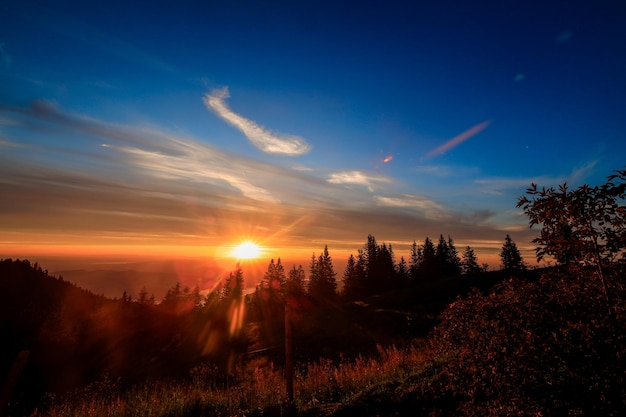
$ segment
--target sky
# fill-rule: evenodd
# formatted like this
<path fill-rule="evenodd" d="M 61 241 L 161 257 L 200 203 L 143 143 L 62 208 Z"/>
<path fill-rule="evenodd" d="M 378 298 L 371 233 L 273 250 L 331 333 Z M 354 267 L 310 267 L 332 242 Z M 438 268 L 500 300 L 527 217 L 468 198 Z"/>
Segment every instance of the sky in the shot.
<path fill-rule="evenodd" d="M 264 259 L 277 257 L 300 262 L 328 247 L 332 257 L 343 261 L 365 243 L 369 234 L 392 246 L 397 259 L 408 256 L 411 243 L 451 235 L 459 251 L 469 244 L 480 261 L 498 268 L 498 254 L 509 233 L 530 265 L 534 262 L 532 239 L 538 234 L 515 203 L 532 181 L 544 186 L 600 184 L 615 170 L 626 166 L 626 3 L 622 1 L 305 1 L 105 2 L 4 0 L 0 8 L 0 257 L 59 255 L 195 256 L 227 258 L 233 246 L 248 239 L 262 246 Z"/>

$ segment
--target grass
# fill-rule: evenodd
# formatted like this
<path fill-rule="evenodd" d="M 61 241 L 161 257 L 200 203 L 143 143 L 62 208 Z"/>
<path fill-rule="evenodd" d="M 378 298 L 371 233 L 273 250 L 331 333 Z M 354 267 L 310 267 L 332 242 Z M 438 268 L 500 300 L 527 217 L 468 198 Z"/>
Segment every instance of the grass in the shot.
<path fill-rule="evenodd" d="M 352 361 L 344 360 L 337 362 L 325 359 L 299 366 L 295 373 L 293 409 L 289 409 L 285 391 L 285 384 L 282 370 L 271 365 L 252 369 L 243 369 L 230 376 L 220 375 L 216 367 L 206 363 L 193 368 L 187 380 L 156 380 L 124 390 L 118 381 L 112 381 L 106 378 L 79 391 L 59 399 L 49 398 L 46 406 L 34 414 L 49 417 L 73 416 L 80 417 L 128 416 L 138 417 L 229 416 L 256 416 L 296 414 L 311 416 L 328 416 L 371 393 L 399 385 L 421 372 L 425 362 L 424 349 L 414 346 L 399 350 L 394 346 L 383 348 L 378 346 L 379 356 L 374 358 L 359 357 Z"/>

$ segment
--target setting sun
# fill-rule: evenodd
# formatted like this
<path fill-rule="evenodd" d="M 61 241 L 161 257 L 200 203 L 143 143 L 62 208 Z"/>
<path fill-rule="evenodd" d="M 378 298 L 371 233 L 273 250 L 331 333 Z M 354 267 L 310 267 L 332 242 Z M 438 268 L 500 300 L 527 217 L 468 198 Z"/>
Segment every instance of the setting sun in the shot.
<path fill-rule="evenodd" d="M 250 241 L 246 241 L 235 247 L 232 252 L 233 256 L 239 259 L 253 259 L 259 257 L 261 251 L 260 247 L 256 244 Z"/>

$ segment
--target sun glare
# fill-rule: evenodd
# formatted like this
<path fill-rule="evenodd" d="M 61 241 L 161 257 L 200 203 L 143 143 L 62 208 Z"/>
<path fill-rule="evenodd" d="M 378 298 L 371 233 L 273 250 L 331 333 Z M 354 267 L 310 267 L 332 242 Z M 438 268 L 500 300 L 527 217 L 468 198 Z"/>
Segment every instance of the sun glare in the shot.
<path fill-rule="evenodd" d="M 247 241 L 242 243 L 234 248 L 232 252 L 233 256 L 239 259 L 254 259 L 259 257 L 261 251 L 260 247 L 256 244 L 252 242 Z"/>

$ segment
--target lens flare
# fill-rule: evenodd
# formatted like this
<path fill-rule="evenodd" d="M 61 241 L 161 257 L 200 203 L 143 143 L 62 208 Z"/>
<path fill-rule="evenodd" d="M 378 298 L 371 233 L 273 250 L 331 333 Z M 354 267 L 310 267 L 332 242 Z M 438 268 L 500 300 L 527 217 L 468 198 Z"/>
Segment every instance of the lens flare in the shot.
<path fill-rule="evenodd" d="M 256 244 L 250 241 L 246 241 L 235 247 L 232 252 L 232 256 L 238 259 L 254 259 L 259 257 L 261 252 L 260 247 Z"/>

